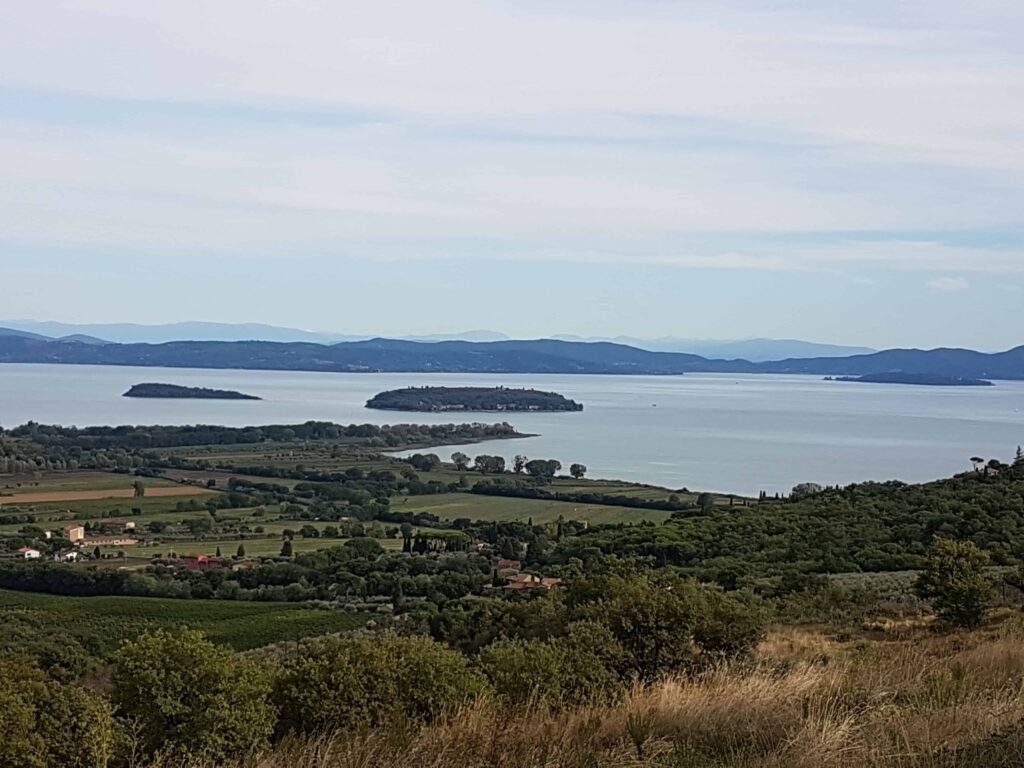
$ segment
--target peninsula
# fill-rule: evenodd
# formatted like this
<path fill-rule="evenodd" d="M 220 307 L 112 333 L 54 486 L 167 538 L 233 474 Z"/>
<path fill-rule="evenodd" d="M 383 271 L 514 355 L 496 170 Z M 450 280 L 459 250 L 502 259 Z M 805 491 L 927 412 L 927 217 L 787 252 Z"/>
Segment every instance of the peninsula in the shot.
<path fill-rule="evenodd" d="M 260 400 L 260 397 L 230 390 L 224 390 L 159 383 L 141 383 L 132 386 L 123 396 L 141 398 L 197 399 L 244 400 Z"/>
<path fill-rule="evenodd" d="M 379 393 L 366 403 L 367 408 L 390 410 L 426 412 L 453 411 L 516 412 L 541 412 L 582 411 L 583 405 L 558 394 L 530 389 L 514 389 L 502 387 L 412 387 Z"/>
<path fill-rule="evenodd" d="M 993 382 L 981 379 L 931 374 L 896 372 L 887 372 L 853 376 L 825 377 L 825 380 L 832 381 L 866 383 L 906 384 L 928 386 L 993 386 Z"/>

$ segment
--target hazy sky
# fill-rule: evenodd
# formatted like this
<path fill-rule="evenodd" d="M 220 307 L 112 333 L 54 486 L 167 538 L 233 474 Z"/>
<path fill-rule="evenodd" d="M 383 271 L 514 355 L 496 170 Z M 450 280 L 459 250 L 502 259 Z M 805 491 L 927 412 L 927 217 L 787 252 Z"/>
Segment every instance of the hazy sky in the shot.
<path fill-rule="evenodd" d="M 1024 342 L 1024 8 L 1020 0 L 878 0 L 543 2 L 238 0 L 0 1 L 0 316 L 85 322 L 254 321 L 353 333 L 425 333 L 487 328 L 525 337 L 552 334 L 712 337 L 787 336 L 881 346 L 957 344 L 1000 349 Z"/>

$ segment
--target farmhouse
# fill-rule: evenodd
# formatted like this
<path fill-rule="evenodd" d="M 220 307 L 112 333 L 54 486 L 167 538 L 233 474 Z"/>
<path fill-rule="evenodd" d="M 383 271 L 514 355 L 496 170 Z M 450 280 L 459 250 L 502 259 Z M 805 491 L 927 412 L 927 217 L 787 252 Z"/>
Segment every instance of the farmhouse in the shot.
<path fill-rule="evenodd" d="M 59 562 L 75 562 L 79 561 L 81 555 L 80 551 L 73 549 L 69 550 L 63 550 L 56 553 L 53 556 L 54 561 Z"/>
<path fill-rule="evenodd" d="M 80 524 L 70 524 L 63 527 L 63 534 L 72 544 L 80 542 L 85 538 L 85 528 Z"/>
<path fill-rule="evenodd" d="M 41 555 L 40 551 L 29 547 L 23 547 L 18 550 L 18 556 L 23 559 L 27 560 L 34 559 L 39 559 Z"/>
<path fill-rule="evenodd" d="M 137 539 L 125 536 L 92 536 L 94 537 L 85 538 L 80 541 L 83 546 L 131 546 L 138 543 Z"/>
<path fill-rule="evenodd" d="M 530 574 L 519 574 L 509 578 L 509 582 L 503 589 L 510 590 L 518 590 L 541 589 L 547 590 L 559 585 L 562 579 L 554 578 L 544 578 Z"/>

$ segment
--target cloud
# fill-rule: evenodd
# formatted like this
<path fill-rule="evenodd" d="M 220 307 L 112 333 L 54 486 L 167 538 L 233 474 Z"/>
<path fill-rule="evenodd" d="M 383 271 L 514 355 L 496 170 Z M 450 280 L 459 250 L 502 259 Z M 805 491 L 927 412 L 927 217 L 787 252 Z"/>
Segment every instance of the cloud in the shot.
<path fill-rule="evenodd" d="M 970 284 L 965 279 L 958 277 L 943 276 L 929 281 L 926 284 L 930 289 L 942 292 L 951 293 L 964 291 L 970 288 Z"/>
<path fill-rule="evenodd" d="M 249 259 L 453 259 L 655 264 L 712 269 L 840 272 L 852 268 L 1001 273 L 1024 271 L 1024 241 L 991 247 L 954 245 L 946 235 L 959 232 L 1024 231 L 1024 151 L 1019 126 L 1024 123 L 1024 11 L 1009 3 L 934 2 L 825 4 L 796 0 L 772 11 L 751 0 L 679 4 L 617 0 L 550 4 L 534 2 L 327 3 L 310 0 L 152 0 L 40 0 L 0 8 L 0 65 L 7 90 L 0 92 L 0 242 L 21 247 L 85 248 L 204 259 L 210 254 Z"/>

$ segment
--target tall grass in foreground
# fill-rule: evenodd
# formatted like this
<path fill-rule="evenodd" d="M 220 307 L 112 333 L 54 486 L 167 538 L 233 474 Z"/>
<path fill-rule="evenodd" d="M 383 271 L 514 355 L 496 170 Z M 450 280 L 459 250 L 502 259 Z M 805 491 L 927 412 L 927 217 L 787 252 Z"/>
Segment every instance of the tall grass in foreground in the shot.
<path fill-rule="evenodd" d="M 694 679 L 672 679 L 633 691 L 617 706 L 556 712 L 530 707 L 510 708 L 490 698 L 422 730 L 396 721 L 390 727 L 283 742 L 274 752 L 250 764 L 255 768 L 621 768 L 629 766 L 771 768 L 833 766 L 837 768 L 989 768 L 1024 765 L 1024 621 L 1016 615 L 971 633 L 936 635 L 923 626 L 893 625 L 863 637 L 839 642 L 807 630 L 781 630 L 770 634 L 752 663 L 713 669 Z"/>

